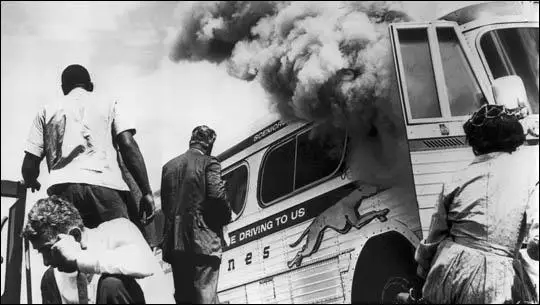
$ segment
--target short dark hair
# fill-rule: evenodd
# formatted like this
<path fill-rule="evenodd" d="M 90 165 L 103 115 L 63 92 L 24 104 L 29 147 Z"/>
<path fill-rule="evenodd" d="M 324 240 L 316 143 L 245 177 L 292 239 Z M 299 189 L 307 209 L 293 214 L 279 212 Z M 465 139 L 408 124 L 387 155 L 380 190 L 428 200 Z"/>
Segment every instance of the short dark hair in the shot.
<path fill-rule="evenodd" d="M 197 144 L 202 146 L 201 147 L 205 150 L 211 148 L 214 143 L 216 139 L 217 136 L 214 130 L 205 125 L 201 125 L 194 128 L 192 132 L 192 136 L 189 143 L 190 146 Z"/>
<path fill-rule="evenodd" d="M 466 136 L 467 141 L 472 148 L 475 155 L 480 155 L 495 152 L 512 152 L 525 142 L 525 137 L 524 130 L 516 114 L 512 111 L 501 105 L 484 105 L 477 111 L 470 118 L 463 126 Z"/>
<path fill-rule="evenodd" d="M 30 241 L 38 240 L 41 236 L 45 236 L 50 239 L 54 238 L 59 234 L 67 234 L 70 228 L 75 227 L 83 228 L 83 222 L 79 212 L 72 203 L 63 199 L 58 196 L 54 195 L 47 198 L 44 198 L 37 201 L 28 214 L 28 221 L 22 233 L 22 237 Z"/>
<path fill-rule="evenodd" d="M 89 73 L 87 69 L 81 65 L 77 64 L 72 64 L 64 69 L 61 76 L 62 88 L 64 95 L 68 94 L 75 88 L 79 87 L 91 92 L 93 91 L 93 84 L 90 77 Z"/>

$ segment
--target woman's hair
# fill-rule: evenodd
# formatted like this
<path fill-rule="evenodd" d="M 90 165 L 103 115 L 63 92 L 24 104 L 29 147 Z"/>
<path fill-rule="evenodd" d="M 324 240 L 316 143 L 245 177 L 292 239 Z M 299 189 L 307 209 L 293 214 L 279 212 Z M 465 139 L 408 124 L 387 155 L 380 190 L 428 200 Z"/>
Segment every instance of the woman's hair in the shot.
<path fill-rule="evenodd" d="M 57 196 L 54 195 L 50 197 L 38 200 L 28 214 L 28 221 L 22 233 L 23 237 L 30 241 L 38 240 L 43 235 L 49 239 L 54 239 L 59 234 L 67 234 L 69 229 L 75 227 L 83 228 L 83 222 L 80 214 L 73 204 Z"/>
<path fill-rule="evenodd" d="M 519 121 L 515 111 L 512 111 L 501 105 L 484 105 L 477 111 L 473 115 L 463 126 L 466 136 L 467 141 L 472 147 L 475 155 L 480 155 L 495 152 L 512 152 L 525 142 L 525 136 L 523 128 Z"/>

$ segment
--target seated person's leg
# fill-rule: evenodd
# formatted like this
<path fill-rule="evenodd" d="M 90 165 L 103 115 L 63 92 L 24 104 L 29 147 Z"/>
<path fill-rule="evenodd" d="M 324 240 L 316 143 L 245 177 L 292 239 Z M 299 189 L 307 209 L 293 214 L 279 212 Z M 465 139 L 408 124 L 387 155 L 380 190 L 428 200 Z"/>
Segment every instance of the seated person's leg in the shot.
<path fill-rule="evenodd" d="M 96 303 L 99 304 L 146 304 L 144 294 L 141 288 L 134 278 L 126 276 L 120 275 L 103 274 L 98 283 Z"/>

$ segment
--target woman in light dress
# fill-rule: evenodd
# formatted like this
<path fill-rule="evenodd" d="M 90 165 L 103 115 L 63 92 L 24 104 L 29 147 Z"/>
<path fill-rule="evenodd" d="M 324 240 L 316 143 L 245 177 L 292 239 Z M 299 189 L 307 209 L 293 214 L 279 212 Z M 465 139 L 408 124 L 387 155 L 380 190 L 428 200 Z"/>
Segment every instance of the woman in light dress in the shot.
<path fill-rule="evenodd" d="M 473 162 L 454 177 L 450 183 L 445 184 L 435 213 L 432 218 L 428 236 L 417 248 L 418 275 L 426 280 L 423 289 L 423 298 L 430 303 L 519 303 L 538 302 L 532 282 L 524 270 L 519 254 L 524 240 L 529 239 L 530 256 L 534 258 L 534 251 L 538 251 L 538 230 L 528 239 L 530 225 L 537 228 L 538 214 L 538 149 L 522 149 L 525 138 L 522 126 L 514 113 L 503 106 L 493 105 L 483 105 L 464 125 L 467 140 L 476 156 Z M 531 223 L 536 219 L 536 225 Z"/>

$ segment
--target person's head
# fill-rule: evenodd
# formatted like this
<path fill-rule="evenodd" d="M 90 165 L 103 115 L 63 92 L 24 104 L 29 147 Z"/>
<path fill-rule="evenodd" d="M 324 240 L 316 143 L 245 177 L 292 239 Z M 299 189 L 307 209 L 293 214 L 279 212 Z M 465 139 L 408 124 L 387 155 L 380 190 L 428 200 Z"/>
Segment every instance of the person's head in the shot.
<path fill-rule="evenodd" d="M 215 141 L 217 136 L 214 130 L 205 125 L 201 125 L 194 128 L 192 132 L 192 136 L 190 140 L 189 145 L 191 147 L 197 148 L 203 151 L 205 154 L 210 155 Z"/>
<path fill-rule="evenodd" d="M 68 234 L 73 236 L 75 240 L 80 243 L 82 238 L 82 232 L 84 228 L 83 222 L 80 214 L 73 204 L 57 196 L 54 195 L 50 197 L 38 200 L 28 214 L 28 221 L 21 235 L 32 243 L 33 247 L 43 256 L 43 262 L 45 266 L 51 266 L 66 272 L 76 271 L 74 270 L 62 270 L 63 268 L 53 252 L 51 248 L 58 239 L 59 234 Z"/>
<path fill-rule="evenodd" d="M 61 76 L 62 88 L 64 95 L 68 95 L 72 90 L 78 87 L 85 89 L 86 91 L 93 92 L 93 84 L 91 81 L 89 73 L 86 68 L 80 65 L 76 64 L 72 64 L 64 69 Z"/>
<path fill-rule="evenodd" d="M 472 148 L 475 155 L 480 155 L 495 152 L 506 152 L 511 153 L 524 143 L 525 139 L 524 131 L 516 113 L 501 105 L 488 105 L 486 104 L 473 114 L 469 120 L 463 126 L 467 141 Z"/>

